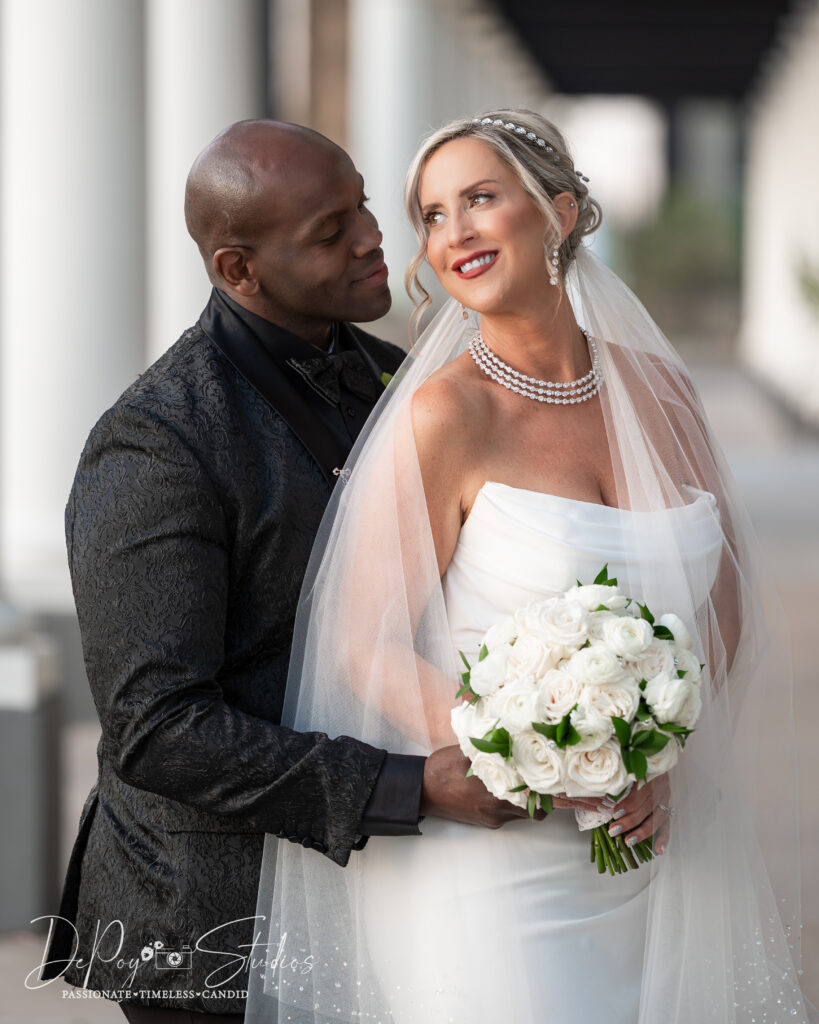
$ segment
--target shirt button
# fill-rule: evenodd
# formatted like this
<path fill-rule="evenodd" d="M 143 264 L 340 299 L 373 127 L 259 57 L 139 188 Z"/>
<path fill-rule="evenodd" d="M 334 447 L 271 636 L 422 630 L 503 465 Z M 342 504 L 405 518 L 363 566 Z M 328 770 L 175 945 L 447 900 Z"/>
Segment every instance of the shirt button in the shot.
<path fill-rule="evenodd" d="M 349 405 L 346 409 L 347 416 L 351 418 L 355 418 L 356 414 L 355 408 Z"/>

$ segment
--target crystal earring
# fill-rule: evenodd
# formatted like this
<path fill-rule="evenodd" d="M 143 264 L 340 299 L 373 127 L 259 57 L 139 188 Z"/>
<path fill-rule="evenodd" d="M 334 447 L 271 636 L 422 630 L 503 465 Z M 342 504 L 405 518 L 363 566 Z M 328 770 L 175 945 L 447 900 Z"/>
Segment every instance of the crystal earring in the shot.
<path fill-rule="evenodd" d="M 551 259 L 551 263 L 548 268 L 549 274 L 549 282 L 551 286 L 557 286 L 559 282 L 558 273 L 559 275 L 559 247 L 556 245 L 552 250 Z"/>
<path fill-rule="evenodd" d="M 461 303 L 462 319 L 466 321 L 469 317 L 469 312 L 463 303 Z"/>

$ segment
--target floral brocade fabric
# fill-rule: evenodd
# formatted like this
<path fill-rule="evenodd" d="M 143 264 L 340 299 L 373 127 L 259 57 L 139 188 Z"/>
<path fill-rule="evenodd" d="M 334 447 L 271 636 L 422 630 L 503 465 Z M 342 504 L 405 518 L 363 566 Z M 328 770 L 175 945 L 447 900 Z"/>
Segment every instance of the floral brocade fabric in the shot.
<path fill-rule="evenodd" d="M 68 553 L 89 681 L 102 727 L 98 782 L 84 809 L 44 977 L 63 974 L 72 985 L 122 994 L 133 1002 L 216 1013 L 242 1013 L 264 833 L 302 844 L 343 865 L 361 838 L 355 833 L 384 753 L 357 740 L 296 733 L 280 725 L 296 605 L 311 547 L 331 491 L 324 474 L 281 416 L 237 371 L 197 323 L 125 393 L 94 427 L 82 455 L 66 511 Z M 395 371 L 399 351 L 383 344 L 376 350 L 384 371 Z"/>

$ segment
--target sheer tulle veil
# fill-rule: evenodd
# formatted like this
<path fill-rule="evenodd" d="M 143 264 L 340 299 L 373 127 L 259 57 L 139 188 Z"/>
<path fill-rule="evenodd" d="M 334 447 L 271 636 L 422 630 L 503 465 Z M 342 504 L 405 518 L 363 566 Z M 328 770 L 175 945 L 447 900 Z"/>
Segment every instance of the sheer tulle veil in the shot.
<path fill-rule="evenodd" d="M 686 370 L 642 305 L 614 273 L 581 247 L 564 283 L 577 320 L 597 339 L 606 382 L 600 394 L 619 507 L 633 511 L 635 557 L 621 588 L 652 604 L 658 550 L 675 565 L 670 608 L 687 623 L 698 658 L 706 667 L 701 718 L 670 778 L 675 816 L 667 852 L 639 870 L 652 873 L 639 1019 L 641 1024 L 742 1024 L 809 1020 L 799 985 L 799 876 L 791 677 L 786 632 L 747 518 Z M 459 673 L 447 623 L 410 419 L 411 396 L 432 372 L 464 350 L 476 323 L 461 320 L 460 307 L 450 300 L 427 328 L 392 381 L 357 443 L 325 516 L 303 587 L 286 698 L 285 724 L 298 729 L 350 735 L 395 752 L 422 753 L 455 741 L 448 725 Z M 377 859 L 382 870 L 406 843 L 423 843 L 425 838 L 373 839 L 342 869 L 317 852 L 267 837 L 258 906 L 260 939 L 250 969 L 247 1021 L 391 1021 L 393 1000 L 401 999 L 401 1020 L 430 1023 L 449 1020 L 412 958 L 401 964 L 401 992 L 389 991 L 371 966 L 373 908 L 368 902 L 368 873 Z M 693 578 L 679 551 L 674 521 L 661 511 L 690 503 L 693 491 L 710 491 L 724 542 L 716 583 Z M 494 966 L 492 984 L 509 986 L 509 1021 L 541 1020 L 526 1006 L 525 979 L 519 977 L 523 941 L 500 897 L 484 909 L 487 922 L 504 921 L 509 956 Z M 455 862 L 428 886 L 468 896 L 463 866 Z M 452 975 L 471 950 L 452 949 Z M 549 829 L 549 818 L 530 827 Z M 389 924 L 391 907 L 380 909 Z"/>

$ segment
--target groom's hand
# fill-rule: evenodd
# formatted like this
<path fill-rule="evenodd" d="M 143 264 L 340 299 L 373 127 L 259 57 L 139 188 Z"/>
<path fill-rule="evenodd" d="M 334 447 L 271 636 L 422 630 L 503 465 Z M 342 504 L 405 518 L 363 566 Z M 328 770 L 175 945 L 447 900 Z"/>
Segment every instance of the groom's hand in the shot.
<path fill-rule="evenodd" d="M 514 819 L 529 817 L 527 810 L 493 797 L 477 777 L 465 777 L 471 764 L 456 744 L 435 750 L 425 761 L 420 813 L 425 816 L 432 816 L 495 829 Z M 534 813 L 537 819 L 544 818 L 543 812 L 538 810 Z"/>

